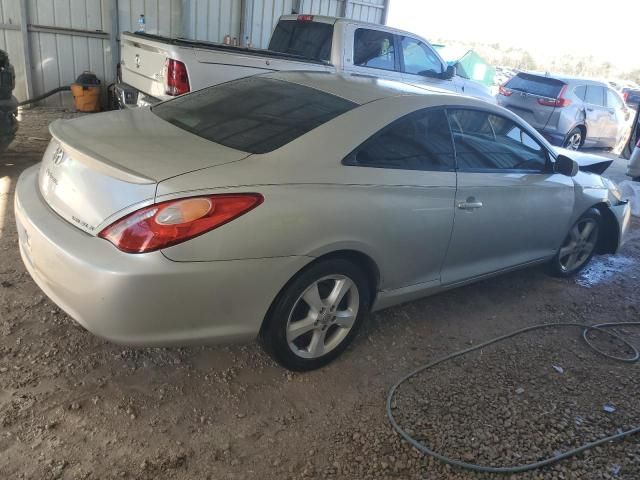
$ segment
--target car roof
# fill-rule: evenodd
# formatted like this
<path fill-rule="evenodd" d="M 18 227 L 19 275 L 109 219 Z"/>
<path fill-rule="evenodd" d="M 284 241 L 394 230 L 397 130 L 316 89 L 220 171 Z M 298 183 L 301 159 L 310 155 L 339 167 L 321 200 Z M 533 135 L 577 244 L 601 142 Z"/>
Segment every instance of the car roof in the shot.
<path fill-rule="evenodd" d="M 301 85 L 343 98 L 359 105 L 390 97 L 412 95 L 446 95 L 461 96 L 453 92 L 439 88 L 384 79 L 363 75 L 349 75 L 326 72 L 308 71 L 291 71 L 287 72 L 279 72 L 262 75 L 263 77 Z"/>

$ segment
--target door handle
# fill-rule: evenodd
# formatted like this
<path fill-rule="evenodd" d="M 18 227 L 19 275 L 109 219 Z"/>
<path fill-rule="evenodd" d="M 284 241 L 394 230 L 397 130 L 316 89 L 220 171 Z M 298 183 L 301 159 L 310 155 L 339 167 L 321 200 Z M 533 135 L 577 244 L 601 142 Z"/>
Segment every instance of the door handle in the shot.
<path fill-rule="evenodd" d="M 483 207 L 483 203 L 480 201 L 475 200 L 475 198 L 471 197 L 466 200 L 467 201 L 459 202 L 457 205 L 458 208 L 464 210 L 471 210 L 478 209 Z"/>

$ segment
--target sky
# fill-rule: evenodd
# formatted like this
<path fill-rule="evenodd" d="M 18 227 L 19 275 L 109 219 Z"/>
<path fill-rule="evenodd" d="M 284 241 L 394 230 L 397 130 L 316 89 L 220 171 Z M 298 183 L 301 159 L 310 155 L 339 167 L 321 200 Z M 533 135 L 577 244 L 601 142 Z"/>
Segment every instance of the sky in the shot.
<path fill-rule="evenodd" d="M 547 57 L 567 53 L 583 56 L 593 55 L 597 59 L 610 62 L 617 67 L 626 70 L 640 69 L 640 0 L 531 0 L 524 2 L 517 0 L 391 0 L 388 22 L 390 26 L 413 32 L 428 39 L 443 39 L 465 41 L 473 40 L 480 43 L 499 43 L 504 46 L 525 48 L 535 56 Z"/>

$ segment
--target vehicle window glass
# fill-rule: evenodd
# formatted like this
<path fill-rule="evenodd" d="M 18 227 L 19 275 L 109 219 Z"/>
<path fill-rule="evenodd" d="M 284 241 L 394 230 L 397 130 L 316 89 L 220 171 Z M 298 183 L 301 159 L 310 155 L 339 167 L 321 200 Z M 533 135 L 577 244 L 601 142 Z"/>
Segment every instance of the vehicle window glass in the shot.
<path fill-rule="evenodd" d="M 369 29 L 357 29 L 355 33 L 354 56 L 354 65 L 389 70 L 395 70 L 395 51 L 393 34 L 381 31 Z"/>
<path fill-rule="evenodd" d="M 250 77 L 207 88 L 151 107 L 152 112 L 178 127 L 206 139 L 231 148 L 252 153 L 265 153 L 275 150 L 340 115 L 354 108 L 357 104 L 336 96 L 309 87 L 262 77 Z"/>
<path fill-rule="evenodd" d="M 276 52 L 301 56 L 308 59 L 324 61 L 330 61 L 330 58 L 334 28 L 333 25 L 324 23 L 292 20 L 281 20 L 277 25 L 272 36 L 269 46 L 269 50 Z"/>
<path fill-rule="evenodd" d="M 449 127 L 446 116 L 443 110 L 429 110 L 411 114 L 395 122 L 374 136 L 355 151 L 343 162 L 347 165 L 396 169 L 450 171 L 454 170 L 454 150 Z"/>
<path fill-rule="evenodd" d="M 603 106 L 605 105 L 603 88 L 598 86 L 593 86 L 589 85 L 587 88 L 585 100 L 588 103 L 594 105 Z"/>
<path fill-rule="evenodd" d="M 609 89 L 607 89 L 607 106 L 611 108 L 618 109 L 619 109 L 623 108 L 623 103 L 619 96 L 613 91 Z"/>
<path fill-rule="evenodd" d="M 562 81 L 549 77 L 523 73 L 518 73 L 505 83 L 505 87 L 511 90 L 519 91 L 539 96 L 550 98 L 557 98 L 561 90 L 566 84 Z"/>
<path fill-rule="evenodd" d="M 579 86 L 574 89 L 574 91 L 575 95 L 579 98 L 584 101 L 585 100 L 586 92 L 586 86 Z"/>
<path fill-rule="evenodd" d="M 473 110 L 449 110 L 448 113 L 455 144 L 457 164 L 460 170 L 473 171 L 500 170 L 545 171 L 547 162 L 547 152 L 535 139 L 512 120 L 486 112 Z"/>
<path fill-rule="evenodd" d="M 412 74 L 416 74 L 425 75 L 442 73 L 442 64 L 438 58 L 428 46 L 416 39 L 409 37 L 402 37 L 401 43 L 404 62 L 404 72 Z"/>

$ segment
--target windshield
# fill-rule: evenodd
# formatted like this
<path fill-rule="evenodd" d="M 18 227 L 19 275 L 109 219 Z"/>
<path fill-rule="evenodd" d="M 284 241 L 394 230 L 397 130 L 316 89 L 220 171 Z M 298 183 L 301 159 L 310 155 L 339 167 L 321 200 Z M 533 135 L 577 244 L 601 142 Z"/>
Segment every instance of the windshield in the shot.
<path fill-rule="evenodd" d="M 282 20 L 277 25 L 272 36 L 269 46 L 269 50 L 276 52 L 301 56 L 312 60 L 323 61 L 330 61 L 330 57 L 333 37 L 333 25 L 325 23 L 307 21 L 287 20 Z"/>
<path fill-rule="evenodd" d="M 261 77 L 250 77 L 207 88 L 154 106 L 152 110 L 156 115 L 180 128 L 206 139 L 231 148 L 251 153 L 266 153 L 277 149 L 336 117 L 356 107 L 355 103 L 315 89 L 287 82 Z"/>

